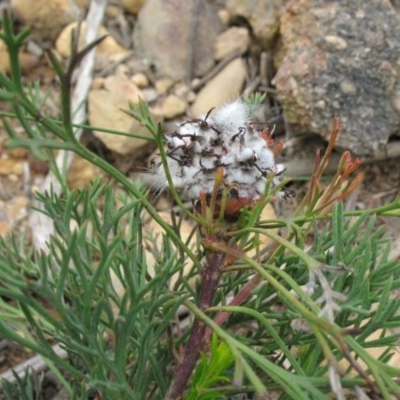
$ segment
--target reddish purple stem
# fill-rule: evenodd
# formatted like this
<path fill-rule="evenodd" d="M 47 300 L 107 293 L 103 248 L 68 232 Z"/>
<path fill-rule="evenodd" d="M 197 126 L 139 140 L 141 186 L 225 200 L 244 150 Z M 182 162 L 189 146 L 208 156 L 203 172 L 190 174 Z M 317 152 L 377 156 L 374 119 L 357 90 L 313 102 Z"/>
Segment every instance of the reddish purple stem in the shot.
<path fill-rule="evenodd" d="M 206 329 L 205 323 L 196 317 L 194 321 L 192 329 L 184 354 L 182 361 L 177 366 L 172 382 L 164 400 L 178 400 L 182 399 L 183 393 L 199 358 L 199 353 L 201 349 Z M 219 252 L 214 252 L 209 255 L 201 273 L 201 283 L 198 301 L 198 308 L 203 311 L 212 305 L 214 297 L 222 270 L 223 264 L 224 254 Z"/>

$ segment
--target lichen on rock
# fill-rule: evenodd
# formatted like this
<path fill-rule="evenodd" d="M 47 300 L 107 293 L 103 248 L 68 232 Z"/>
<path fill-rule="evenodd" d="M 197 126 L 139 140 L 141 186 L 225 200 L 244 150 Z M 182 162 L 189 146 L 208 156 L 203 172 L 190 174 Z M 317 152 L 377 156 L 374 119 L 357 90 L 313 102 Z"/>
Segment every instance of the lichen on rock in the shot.
<path fill-rule="evenodd" d="M 297 0 L 290 2 L 281 19 L 281 47 L 275 54 L 275 63 L 278 68 L 274 81 L 277 91 L 277 95 L 283 107 L 284 114 L 294 133 L 305 133 L 314 132 L 328 138 L 334 116 L 339 116 L 344 129 L 337 142 L 338 147 L 348 149 L 361 156 L 372 153 L 387 143 L 389 137 L 399 131 L 400 119 L 400 43 L 397 39 L 400 35 L 400 18 L 389 2 L 378 0 L 343 0 L 339 2 L 332 2 L 320 0 Z"/>

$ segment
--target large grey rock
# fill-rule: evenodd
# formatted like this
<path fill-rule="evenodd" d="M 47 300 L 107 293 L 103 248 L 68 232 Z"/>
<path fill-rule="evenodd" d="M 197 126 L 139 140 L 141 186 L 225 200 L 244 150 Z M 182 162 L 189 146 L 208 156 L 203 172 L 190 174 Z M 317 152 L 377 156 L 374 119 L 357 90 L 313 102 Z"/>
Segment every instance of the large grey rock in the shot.
<path fill-rule="evenodd" d="M 211 1 L 203 0 L 147 0 L 145 4 L 139 13 L 134 32 L 134 47 L 136 54 L 146 59 L 155 66 L 157 76 L 162 77 L 166 76 L 178 81 L 205 74 L 213 65 L 212 43 L 221 30 L 222 25 L 218 17 L 217 12 Z"/>
<path fill-rule="evenodd" d="M 315 132 L 328 139 L 332 125 L 332 120 L 335 115 L 339 116 L 344 127 L 337 143 L 339 147 L 349 149 L 359 155 L 369 154 L 386 144 L 389 137 L 398 131 L 400 123 L 400 19 L 387 0 L 343 0 L 339 1 L 317 0 L 291 0 L 281 20 L 281 48 L 275 55 L 275 60 L 278 70 L 274 80 L 284 113 L 294 132 Z"/>

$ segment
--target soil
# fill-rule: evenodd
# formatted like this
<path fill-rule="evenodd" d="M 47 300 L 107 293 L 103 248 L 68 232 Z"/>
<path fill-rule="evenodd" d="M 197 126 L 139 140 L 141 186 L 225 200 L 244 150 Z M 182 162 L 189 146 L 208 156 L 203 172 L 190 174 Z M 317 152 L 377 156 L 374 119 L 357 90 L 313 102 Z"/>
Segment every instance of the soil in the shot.
<path fill-rule="evenodd" d="M 32 356 L 33 352 L 3 338 L 0 342 L 0 374 L 19 364 Z"/>

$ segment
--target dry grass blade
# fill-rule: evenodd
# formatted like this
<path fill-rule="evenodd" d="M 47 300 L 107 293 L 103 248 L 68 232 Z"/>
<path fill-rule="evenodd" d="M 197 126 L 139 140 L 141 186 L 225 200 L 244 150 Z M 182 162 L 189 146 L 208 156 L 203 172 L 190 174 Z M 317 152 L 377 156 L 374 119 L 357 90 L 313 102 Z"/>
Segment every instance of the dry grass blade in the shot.
<path fill-rule="evenodd" d="M 94 65 L 96 48 L 94 47 L 86 55 L 82 60 L 75 89 L 72 94 L 71 106 L 73 115 L 73 123 L 79 124 L 84 122 L 86 118 L 86 108 L 84 107 L 92 80 L 92 74 Z M 42 204 L 34 200 L 33 205 L 36 209 L 32 209 L 29 218 L 29 225 L 34 233 L 33 238 L 33 243 L 35 250 L 48 252 L 47 242 L 54 231 L 53 221 L 44 214 L 38 210 L 42 209 Z M 87 44 L 96 41 L 97 33 L 103 19 L 107 0 L 91 1 L 87 17 L 87 30 L 85 40 Z M 40 186 L 39 191 L 44 192 L 51 190 L 57 195 L 61 195 L 62 191 L 62 187 L 59 181 L 51 171 L 50 171 Z M 74 157 L 73 153 L 65 151 L 60 151 L 57 156 L 56 161 L 57 167 L 61 170 L 68 171 Z M 82 133 L 82 129 L 75 129 L 74 133 L 76 138 L 79 140 Z"/>

